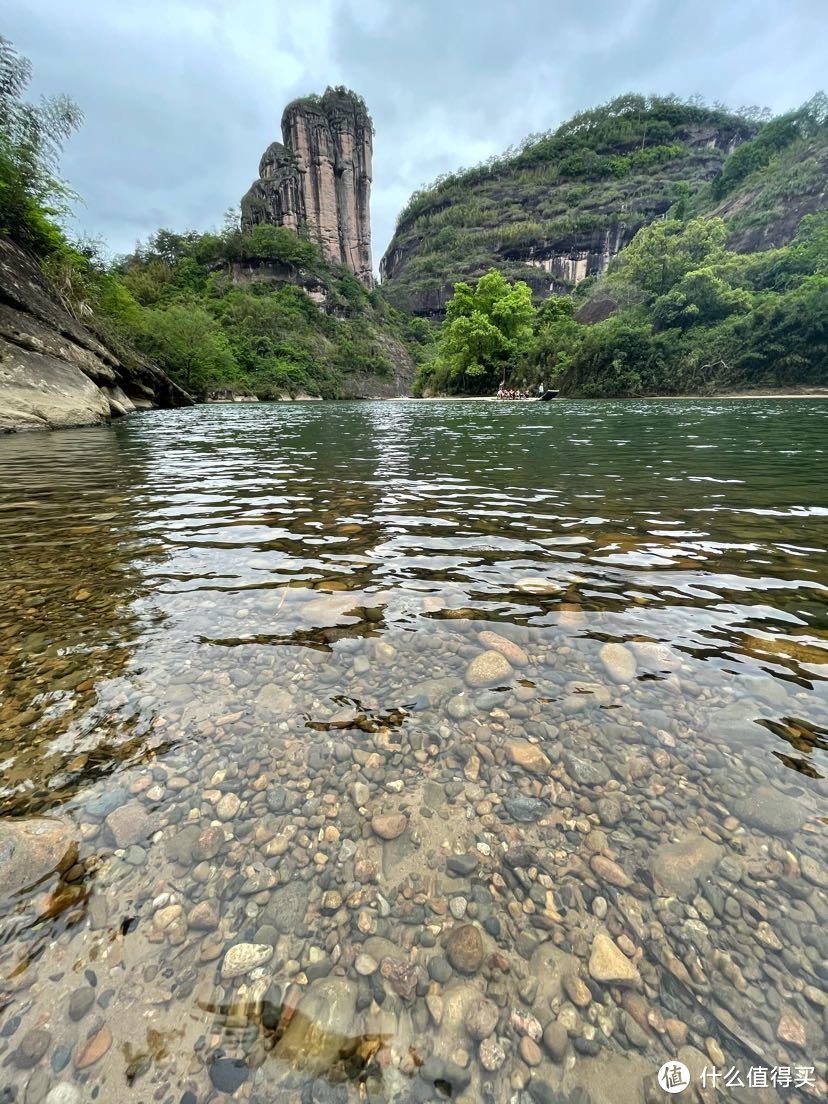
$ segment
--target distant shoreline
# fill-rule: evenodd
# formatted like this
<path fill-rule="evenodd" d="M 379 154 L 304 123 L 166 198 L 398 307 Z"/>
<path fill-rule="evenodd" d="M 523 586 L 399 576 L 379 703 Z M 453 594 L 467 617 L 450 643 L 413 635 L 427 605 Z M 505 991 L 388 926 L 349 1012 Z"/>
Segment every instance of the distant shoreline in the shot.
<path fill-rule="evenodd" d="M 549 401 L 551 405 L 564 401 L 636 401 L 667 401 L 697 400 L 712 401 L 726 399 L 817 399 L 828 400 L 828 389 L 811 389 L 799 392 L 765 390 L 759 391 L 732 392 L 709 394 L 656 395 L 588 397 L 560 397 Z M 498 400 L 496 396 L 432 396 L 417 398 L 410 396 L 399 396 L 396 400 L 423 402 L 501 402 L 505 404 L 538 401 L 533 395 L 530 399 L 518 400 Z"/>

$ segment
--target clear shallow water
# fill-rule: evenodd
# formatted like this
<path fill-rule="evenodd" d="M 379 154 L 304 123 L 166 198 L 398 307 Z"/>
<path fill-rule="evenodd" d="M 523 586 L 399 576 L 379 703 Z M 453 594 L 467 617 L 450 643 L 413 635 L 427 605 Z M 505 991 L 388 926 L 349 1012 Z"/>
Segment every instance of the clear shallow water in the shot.
<path fill-rule="evenodd" d="M 58 817 L 62 873 L 2 894 L 0 913 L 0 1085 L 33 1094 L 67 1081 L 87 1100 L 222 1100 L 224 1088 L 250 1100 L 539 1099 L 643 1100 L 661 1063 L 676 1055 L 712 1067 L 815 1067 L 816 1087 L 778 1085 L 781 1099 L 817 1099 L 824 1074 L 826 922 L 824 837 L 828 725 L 826 403 L 763 400 L 584 404 L 398 403 L 214 407 L 144 416 L 107 429 L 0 438 L 0 827 L 34 816 Z"/>

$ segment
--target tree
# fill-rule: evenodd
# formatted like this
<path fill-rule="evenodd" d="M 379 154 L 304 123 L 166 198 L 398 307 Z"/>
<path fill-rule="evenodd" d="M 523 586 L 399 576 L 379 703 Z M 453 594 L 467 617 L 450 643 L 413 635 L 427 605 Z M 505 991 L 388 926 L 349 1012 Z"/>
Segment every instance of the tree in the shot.
<path fill-rule="evenodd" d="M 500 272 L 492 269 L 479 279 L 474 291 L 466 282 L 455 284 L 454 295 L 447 305 L 445 322 L 441 334 L 439 355 L 452 382 L 465 390 L 469 388 L 478 392 L 490 390 L 497 384 L 531 335 L 535 311 L 532 304 L 530 287 L 521 281 L 511 285 Z"/>
<path fill-rule="evenodd" d="M 42 255 L 59 248 L 65 243 L 62 236 L 52 220 L 66 213 L 69 201 L 76 196 L 57 175 L 57 166 L 63 143 L 80 124 L 82 115 L 76 104 L 66 96 L 42 98 L 39 104 L 28 103 L 22 98 L 31 78 L 31 66 L 28 60 L 20 56 L 8 40 L 0 35 L 0 228 L 22 245 Z"/>
<path fill-rule="evenodd" d="M 651 300 L 670 291 L 687 273 L 704 265 L 712 265 L 724 257 L 727 229 L 722 219 L 695 219 L 685 223 L 675 220 L 662 220 L 640 230 L 626 249 L 621 253 L 611 269 L 610 281 L 631 284 L 641 292 L 646 300 Z"/>
<path fill-rule="evenodd" d="M 238 367 L 226 337 L 211 316 L 195 302 L 171 305 L 165 309 L 153 309 L 146 312 L 146 326 L 141 343 L 146 352 L 153 356 L 169 374 L 188 390 L 201 394 L 220 383 L 225 383 L 238 374 Z"/>
<path fill-rule="evenodd" d="M 752 304 L 751 295 L 744 289 L 731 287 L 709 267 L 687 272 L 671 291 L 655 300 L 652 309 L 653 327 L 654 331 L 675 327 L 684 329 L 695 324 L 708 325 L 715 323 L 732 314 L 749 312 Z"/>

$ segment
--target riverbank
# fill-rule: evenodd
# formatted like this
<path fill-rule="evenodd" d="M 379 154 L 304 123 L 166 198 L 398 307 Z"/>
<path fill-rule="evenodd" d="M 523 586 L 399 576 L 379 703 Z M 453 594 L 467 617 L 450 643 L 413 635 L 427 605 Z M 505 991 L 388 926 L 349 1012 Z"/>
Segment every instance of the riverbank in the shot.
<path fill-rule="evenodd" d="M 577 396 L 560 396 L 551 402 L 568 401 L 589 401 L 594 402 L 617 401 L 641 401 L 672 400 L 676 401 L 736 399 L 828 399 L 828 388 L 798 391 L 766 389 L 758 391 L 728 392 L 709 394 L 645 395 L 637 396 L 601 397 L 588 399 Z M 519 403 L 529 401 L 538 401 L 534 396 L 527 400 L 498 400 L 497 396 L 435 396 L 416 397 L 417 401 L 462 402 L 492 402 Z M 402 396 L 406 400 L 415 398 L 414 396 Z"/>

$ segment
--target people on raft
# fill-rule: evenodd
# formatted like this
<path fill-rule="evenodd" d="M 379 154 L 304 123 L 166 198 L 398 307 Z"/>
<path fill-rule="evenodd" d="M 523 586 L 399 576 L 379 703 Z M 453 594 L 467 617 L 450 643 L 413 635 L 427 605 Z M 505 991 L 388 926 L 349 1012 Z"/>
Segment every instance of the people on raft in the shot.
<path fill-rule="evenodd" d="M 529 392 L 516 389 L 506 388 L 502 383 L 498 389 L 497 396 L 498 399 L 525 399 L 530 397 Z"/>

